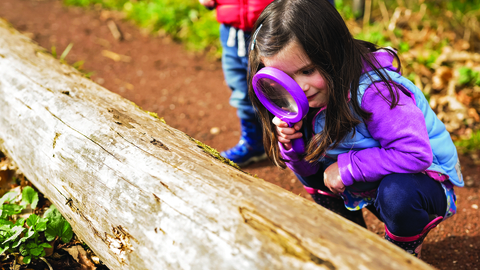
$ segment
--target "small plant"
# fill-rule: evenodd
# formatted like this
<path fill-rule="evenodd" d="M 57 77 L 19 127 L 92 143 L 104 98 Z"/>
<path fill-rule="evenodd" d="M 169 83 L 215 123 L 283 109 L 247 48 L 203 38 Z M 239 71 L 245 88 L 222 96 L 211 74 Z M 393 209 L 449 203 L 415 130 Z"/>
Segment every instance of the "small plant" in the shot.
<path fill-rule="evenodd" d="M 461 86 L 468 85 L 472 85 L 472 84 L 476 85 L 480 85 L 480 73 L 479 71 L 475 71 L 467 67 L 462 67 L 458 70 L 459 72 L 459 83 Z"/>
<path fill-rule="evenodd" d="M 69 43 L 65 49 L 60 56 L 59 60 L 64 63 L 65 63 L 65 59 L 68 54 L 72 48 L 73 47 L 73 43 Z M 56 46 L 52 46 L 51 49 L 51 53 L 54 58 L 57 58 L 58 56 L 56 48 Z M 81 64 L 83 64 L 82 62 Z"/>
<path fill-rule="evenodd" d="M 72 68 L 73 67 L 80 72 L 87 78 L 91 78 L 91 76 L 95 73 L 93 72 L 87 72 L 83 67 L 85 61 L 83 59 L 72 64 Z M 68 54 L 72 48 L 73 47 L 73 43 L 69 43 L 69 44 L 66 48 L 61 55 L 59 59 L 61 63 L 66 63 L 66 61 L 65 59 Z M 57 51 L 55 46 L 52 46 L 51 49 L 51 53 L 54 58 L 58 58 Z"/>
<path fill-rule="evenodd" d="M 51 53 L 54 58 L 57 58 L 56 46 L 52 46 L 51 49 Z"/>
<path fill-rule="evenodd" d="M 95 73 L 93 72 L 87 72 L 84 68 L 83 66 L 85 61 L 83 59 L 72 64 L 72 68 L 73 67 L 80 72 L 84 74 L 83 75 L 87 78 L 89 78 Z"/>
<path fill-rule="evenodd" d="M 480 131 L 474 131 L 470 138 L 466 139 L 462 139 L 454 142 L 460 152 L 465 153 L 473 152 L 479 149 L 480 143 Z"/>
<path fill-rule="evenodd" d="M 61 55 L 59 60 L 62 62 L 64 62 L 66 57 L 72 48 L 73 47 L 73 43 L 69 43 Z"/>
<path fill-rule="evenodd" d="M 38 194 L 32 187 L 26 185 L 21 192 L 19 187 L 5 194 L 0 200 L 0 255 L 6 252 L 14 254 L 19 252 L 23 257 L 23 262 L 27 264 L 36 259 L 42 258 L 46 255 L 45 248 L 52 248 L 50 242 L 60 239 L 63 243 L 68 243 L 74 235 L 70 225 L 61 215 L 54 205 L 49 208 L 42 217 L 32 213 L 27 217 L 19 217 L 23 210 L 35 209 L 39 201 Z"/>
<path fill-rule="evenodd" d="M 45 212 L 44 217 L 49 221 L 46 228 L 45 233 L 46 240 L 50 242 L 54 240 L 58 237 L 64 243 L 68 243 L 71 239 L 73 235 L 73 232 L 69 223 L 65 219 L 54 205 L 53 205 Z"/>

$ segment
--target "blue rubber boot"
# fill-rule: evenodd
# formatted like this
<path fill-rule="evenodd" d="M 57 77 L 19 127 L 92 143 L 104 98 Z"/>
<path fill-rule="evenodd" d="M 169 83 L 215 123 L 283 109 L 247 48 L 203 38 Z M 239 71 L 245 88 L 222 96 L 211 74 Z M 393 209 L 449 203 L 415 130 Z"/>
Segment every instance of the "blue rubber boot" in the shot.
<path fill-rule="evenodd" d="M 225 151 L 221 152 L 221 156 L 229 159 L 237 164 L 238 166 L 243 167 L 253 162 L 257 162 L 266 159 L 266 155 L 264 150 L 262 138 L 262 128 L 259 122 L 255 120 L 251 121 L 241 119 L 241 136 L 240 140 L 237 145 Z"/>

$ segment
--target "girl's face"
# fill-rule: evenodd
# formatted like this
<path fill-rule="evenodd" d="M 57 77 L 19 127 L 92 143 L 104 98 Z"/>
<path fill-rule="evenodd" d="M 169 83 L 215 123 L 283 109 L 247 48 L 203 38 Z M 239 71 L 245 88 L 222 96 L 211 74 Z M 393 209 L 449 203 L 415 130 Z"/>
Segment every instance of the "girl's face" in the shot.
<path fill-rule="evenodd" d="M 314 108 L 319 108 L 327 105 L 328 92 L 327 91 L 327 84 L 320 72 L 316 69 L 302 47 L 295 41 L 291 42 L 277 54 L 271 57 L 266 57 L 262 58 L 263 64 L 267 67 L 272 67 L 283 71 L 296 81 L 304 92 L 308 99 L 309 107 Z"/>

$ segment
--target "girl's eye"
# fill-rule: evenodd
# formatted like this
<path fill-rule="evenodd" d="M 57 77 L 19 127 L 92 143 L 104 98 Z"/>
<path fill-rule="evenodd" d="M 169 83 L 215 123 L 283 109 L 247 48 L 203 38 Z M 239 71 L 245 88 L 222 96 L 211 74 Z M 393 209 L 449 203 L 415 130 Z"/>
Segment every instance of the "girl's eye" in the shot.
<path fill-rule="evenodd" d="M 305 70 L 302 71 L 303 76 L 304 75 L 309 75 L 313 73 L 314 73 L 315 69 L 313 68 Z"/>

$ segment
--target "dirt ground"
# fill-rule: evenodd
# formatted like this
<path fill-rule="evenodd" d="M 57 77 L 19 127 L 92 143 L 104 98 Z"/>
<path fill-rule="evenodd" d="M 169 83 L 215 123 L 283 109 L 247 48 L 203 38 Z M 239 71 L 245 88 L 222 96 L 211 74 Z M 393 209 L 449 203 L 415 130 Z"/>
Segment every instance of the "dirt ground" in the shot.
<path fill-rule="evenodd" d="M 153 37 L 111 13 L 93 9 L 88 10 L 72 7 L 63 7 L 60 0 L 0 0 L 0 16 L 48 50 L 54 45 L 59 56 L 69 44 L 73 43 L 72 49 L 66 58 L 67 62 L 72 64 L 78 61 L 84 61 L 83 69 L 89 72 L 94 72 L 91 79 L 106 88 L 132 101 L 146 110 L 155 112 L 166 120 L 168 124 L 221 151 L 233 146 L 239 139 L 239 124 L 235 110 L 227 104 L 230 92 L 224 81 L 220 62 L 185 51 L 181 45 L 172 41 L 167 37 Z M 462 168 L 467 187 L 457 189 L 458 207 L 458 214 L 442 223 L 430 233 L 425 242 L 422 253 L 424 261 L 439 269 L 480 269 L 480 168 L 478 155 L 461 156 Z M 303 197 L 310 198 L 290 171 L 277 169 L 268 160 L 243 169 Z M 367 211 L 365 213 L 368 229 L 383 237 L 384 231 L 383 224 Z M 113 21 L 123 34 L 123 39 L 116 40 L 108 27 L 109 21 Z"/>

